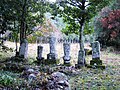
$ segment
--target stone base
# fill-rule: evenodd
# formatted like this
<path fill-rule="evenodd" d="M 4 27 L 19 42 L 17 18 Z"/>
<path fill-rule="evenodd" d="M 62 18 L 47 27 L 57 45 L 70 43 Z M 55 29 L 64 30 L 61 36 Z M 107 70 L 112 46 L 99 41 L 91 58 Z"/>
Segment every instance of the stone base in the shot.
<path fill-rule="evenodd" d="M 96 68 L 105 69 L 105 67 L 106 66 L 102 65 L 102 60 L 99 59 L 101 58 L 94 58 L 94 59 L 90 61 L 90 65 L 87 65 L 88 68 Z"/>
<path fill-rule="evenodd" d="M 85 66 L 84 64 L 75 64 L 75 68 L 81 68 Z"/>
<path fill-rule="evenodd" d="M 98 59 L 94 59 L 90 61 L 90 65 L 102 65 L 102 60 Z"/>
<path fill-rule="evenodd" d="M 64 65 L 67 66 L 71 66 L 71 65 L 70 61 L 64 61 Z"/>
<path fill-rule="evenodd" d="M 87 65 L 87 68 L 91 68 L 96 69 L 96 68 L 105 69 L 105 66 L 103 65 Z"/>
<path fill-rule="evenodd" d="M 68 65 L 66 64 L 70 65 L 70 61 L 71 57 L 70 56 L 67 58 L 63 57 L 64 63 L 64 64 Z"/>
<path fill-rule="evenodd" d="M 36 56 L 37 61 L 45 60 L 44 59 L 44 57 L 41 58 L 37 57 Z"/>
<path fill-rule="evenodd" d="M 48 65 L 49 64 L 59 64 L 59 60 L 56 60 L 46 59 L 44 63 L 44 64 Z"/>
<path fill-rule="evenodd" d="M 64 60 L 64 64 L 70 64 L 70 60 Z"/>
<path fill-rule="evenodd" d="M 47 53 L 47 59 L 50 60 L 56 60 L 57 59 L 57 55 L 53 53 L 49 53 L 48 55 Z"/>

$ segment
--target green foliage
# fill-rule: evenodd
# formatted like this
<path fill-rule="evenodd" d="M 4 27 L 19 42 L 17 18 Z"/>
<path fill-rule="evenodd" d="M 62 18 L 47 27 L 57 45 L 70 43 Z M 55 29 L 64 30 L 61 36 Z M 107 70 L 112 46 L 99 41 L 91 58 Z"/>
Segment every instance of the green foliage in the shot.
<path fill-rule="evenodd" d="M 46 0 L 42 1 L 44 0 L 21 0 L 23 1 L 19 0 L 15 1 L 16 0 L 1 0 L 0 7 L 1 5 L 0 15 L 3 22 L 2 27 L 2 31 L 10 30 L 14 32 L 15 32 L 16 29 L 17 33 L 20 33 L 20 41 L 23 38 L 27 38 L 25 37 L 33 32 L 33 28 L 38 25 L 42 23 L 44 20 L 44 13 L 48 10 L 49 10 L 48 6 L 48 2 Z M 11 28 L 6 27 L 8 26 Z"/>
<path fill-rule="evenodd" d="M 86 22 L 84 30 L 84 35 L 92 34 L 94 31 L 93 22 L 92 24 L 93 20 L 91 19 L 92 20 L 88 23 L 89 22 Z"/>
<path fill-rule="evenodd" d="M 16 81 L 17 83 L 17 79 L 16 78 L 18 74 L 15 74 L 14 72 L 14 74 L 10 72 L 4 71 L 0 71 L 0 84 L 4 86 L 12 86 Z"/>
<path fill-rule="evenodd" d="M 36 43 L 37 37 L 38 36 L 32 36 L 34 35 L 28 37 L 30 38 L 27 39 L 29 43 Z"/>
<path fill-rule="evenodd" d="M 55 8 L 55 6 L 53 7 L 55 11 L 57 8 L 57 11 L 55 12 L 56 11 L 52 12 L 55 14 L 52 15 L 57 15 L 56 12 L 57 13 L 61 14 L 59 15 L 62 16 L 64 21 L 67 22 L 68 25 L 63 30 L 62 29 L 63 33 L 67 34 L 70 33 L 74 33 L 78 34 L 80 28 L 83 21 L 82 18 L 86 19 L 84 20 L 87 21 L 85 25 L 85 32 L 83 33 L 88 34 L 89 34 L 93 32 L 93 27 L 89 27 L 92 25 L 89 25 L 90 20 L 89 22 L 89 20 L 94 17 L 97 13 L 99 11 L 104 7 L 109 4 L 111 0 L 105 0 L 101 2 L 102 1 L 96 0 L 89 0 L 89 2 L 86 0 L 79 0 L 81 1 L 73 0 L 67 0 L 63 1 L 64 0 L 60 1 L 57 1 L 57 4 Z M 87 4 L 84 4 L 85 2 Z M 84 8 L 83 6 L 84 5 Z M 89 28 L 91 29 L 88 29 Z"/>
<path fill-rule="evenodd" d="M 79 25 L 78 27 L 78 25 L 74 23 L 73 25 L 69 24 L 71 25 L 67 25 L 63 30 L 62 28 L 62 33 L 66 34 L 64 35 L 74 34 L 72 33 L 78 34 Z M 76 29 L 77 29 L 77 30 L 76 31 Z"/>
<path fill-rule="evenodd" d="M 27 37 L 28 42 L 31 43 L 36 43 L 37 39 L 37 37 L 43 36 L 43 35 L 41 31 L 37 31 L 33 33 L 28 36 Z"/>
<path fill-rule="evenodd" d="M 111 3 L 110 7 L 113 11 L 114 10 L 120 9 L 120 1 L 118 0 L 113 0 Z"/>

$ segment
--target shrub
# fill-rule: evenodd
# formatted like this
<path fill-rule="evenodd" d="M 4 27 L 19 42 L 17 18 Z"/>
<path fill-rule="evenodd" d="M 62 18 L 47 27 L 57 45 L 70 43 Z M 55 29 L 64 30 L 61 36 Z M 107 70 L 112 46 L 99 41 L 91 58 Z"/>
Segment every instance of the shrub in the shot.
<path fill-rule="evenodd" d="M 120 9 L 114 9 L 111 7 L 107 7 L 103 8 L 101 12 L 99 13 L 99 17 L 98 15 L 96 19 L 95 17 L 95 24 L 94 22 L 95 26 L 95 32 L 97 36 L 96 40 L 97 39 L 101 44 L 102 42 L 102 45 L 112 46 L 119 47 L 120 43 L 120 39 L 119 41 L 120 35 L 119 36 L 120 30 L 120 28 L 119 30 L 120 26 Z M 115 5 L 114 3 L 113 5 Z"/>

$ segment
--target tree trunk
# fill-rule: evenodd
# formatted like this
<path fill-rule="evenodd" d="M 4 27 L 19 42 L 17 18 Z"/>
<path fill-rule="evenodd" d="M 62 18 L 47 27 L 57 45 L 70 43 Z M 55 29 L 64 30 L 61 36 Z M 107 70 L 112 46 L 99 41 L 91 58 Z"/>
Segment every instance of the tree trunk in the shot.
<path fill-rule="evenodd" d="M 17 57 L 18 47 L 17 43 L 18 37 L 17 32 L 13 32 L 15 33 L 14 36 L 16 49 L 15 50 L 16 55 Z M 14 20 L 14 29 L 16 26 L 16 24 Z M 18 30 L 19 30 L 19 29 L 18 28 Z"/>
<path fill-rule="evenodd" d="M 84 21 L 81 25 L 79 32 L 80 37 L 79 35 L 79 41 L 80 49 L 78 53 L 79 53 L 78 56 L 78 66 L 80 67 L 85 66 L 86 63 L 85 58 L 84 44 L 84 39 L 83 41 L 84 38 L 83 37 L 84 25 Z"/>
<path fill-rule="evenodd" d="M 79 20 L 80 18 L 79 25 L 80 23 L 79 36 L 79 41 L 80 49 L 78 55 L 78 67 L 86 66 L 84 65 L 86 64 L 85 57 L 84 44 L 83 31 L 84 31 L 85 19 L 85 1 L 87 0 L 82 0 L 81 4 L 82 2 L 82 4 L 81 8 L 82 12 L 81 11 L 82 17 L 80 16 Z"/>
<path fill-rule="evenodd" d="M 28 0 L 24 0 L 24 2 L 22 3 L 24 3 L 22 8 L 22 12 L 20 13 L 22 13 L 21 17 L 20 26 L 20 45 L 22 42 L 22 40 L 26 39 L 26 1 Z"/>
<path fill-rule="evenodd" d="M 79 30 L 79 40 L 80 50 L 84 50 L 84 45 L 83 34 L 84 28 L 84 24 L 85 23 L 81 24 L 81 26 Z"/>

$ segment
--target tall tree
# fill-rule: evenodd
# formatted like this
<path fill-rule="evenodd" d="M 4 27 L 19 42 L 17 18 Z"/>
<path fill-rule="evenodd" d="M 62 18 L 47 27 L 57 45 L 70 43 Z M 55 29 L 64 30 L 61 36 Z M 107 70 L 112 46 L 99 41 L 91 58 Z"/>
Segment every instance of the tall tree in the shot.
<path fill-rule="evenodd" d="M 58 11 L 54 13 L 56 14 L 59 13 L 63 18 L 64 16 L 64 21 L 68 23 L 70 27 L 72 27 L 73 28 L 72 31 L 72 32 L 76 32 L 76 29 L 78 33 L 79 31 L 79 39 L 80 49 L 78 59 L 78 64 L 85 65 L 85 56 L 84 47 L 83 34 L 86 21 L 89 21 L 97 12 L 98 11 L 107 4 L 108 4 L 110 0 L 101 0 L 103 1 L 97 0 L 57 0 L 56 4 L 57 8 L 54 10 L 58 9 L 60 10 L 56 10 Z M 70 29 L 71 29 L 71 28 L 68 28 Z"/>
<path fill-rule="evenodd" d="M 1 24 L 0 29 L 0 33 L 2 33 L 6 31 L 7 30 L 11 30 L 13 33 L 16 43 L 16 53 L 17 51 L 17 46 L 18 36 L 21 36 L 19 37 L 20 39 L 20 44 L 21 44 L 23 40 L 27 38 L 27 35 L 31 34 L 33 32 L 33 28 L 38 25 L 42 23 L 44 20 L 44 14 L 48 9 L 47 4 L 48 6 L 48 2 L 45 0 L 1 0 L 0 7 L 0 13 L 1 21 L 0 26 Z M 20 35 L 17 34 L 19 33 Z"/>
<path fill-rule="evenodd" d="M 37 25 L 42 23 L 44 19 L 44 13 L 47 11 L 48 7 L 47 9 L 48 2 L 45 0 L 1 0 L 0 7 L 1 11 L 1 15 L 4 19 L 5 16 L 7 21 L 5 21 L 5 22 L 9 21 L 13 23 L 10 25 L 8 22 L 7 25 L 12 27 L 12 29 L 14 24 L 18 26 L 20 33 L 20 41 L 25 38 L 26 38 L 26 35 L 30 34 L 33 28 Z M 5 27 L 4 28 L 5 30 Z"/>

